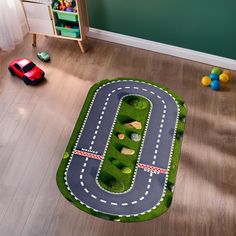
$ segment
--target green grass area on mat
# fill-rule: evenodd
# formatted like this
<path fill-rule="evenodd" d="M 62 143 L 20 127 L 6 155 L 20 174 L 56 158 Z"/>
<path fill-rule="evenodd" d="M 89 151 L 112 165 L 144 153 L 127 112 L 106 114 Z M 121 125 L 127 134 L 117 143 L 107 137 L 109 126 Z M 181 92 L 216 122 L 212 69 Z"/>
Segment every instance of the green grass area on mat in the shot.
<path fill-rule="evenodd" d="M 111 215 L 100 212 L 95 211 L 92 209 L 87 207 L 78 200 L 73 197 L 68 190 L 64 180 L 64 176 L 65 170 L 72 152 L 73 148 L 83 124 L 85 118 L 89 109 L 90 104 L 97 89 L 103 85 L 110 82 L 111 80 L 104 80 L 98 83 L 97 83 L 90 88 L 79 117 L 77 121 L 69 142 L 65 151 L 64 157 L 63 158 L 58 169 L 56 178 L 58 187 L 65 198 L 69 201 L 75 206 L 84 211 L 92 215 L 108 220 L 126 222 L 136 222 L 148 220 L 152 219 L 161 215 L 168 210 L 172 200 L 173 194 L 173 187 L 175 183 L 179 160 L 180 158 L 182 135 L 180 135 L 175 139 L 172 158 L 168 178 L 166 193 L 160 205 L 151 211 L 139 216 L 124 217 L 120 217 L 116 215 Z M 163 86 L 153 82 L 140 79 L 132 78 L 118 78 L 112 80 L 113 81 L 118 81 L 126 80 L 139 81 L 147 83 L 158 87 L 172 95 L 178 105 L 180 110 L 179 113 L 178 128 L 183 131 L 185 119 L 187 112 L 186 107 L 182 98 L 176 94 L 171 90 Z M 180 126 L 180 121 L 182 123 Z"/>
<path fill-rule="evenodd" d="M 131 186 L 132 181 L 136 166 L 139 155 L 139 151 L 141 146 L 142 139 L 137 142 L 131 140 L 132 133 L 136 133 L 143 137 L 147 121 L 150 108 L 150 104 L 148 100 L 140 96 L 135 96 L 131 95 L 125 97 L 122 102 L 117 117 L 114 128 L 112 133 L 107 151 L 104 158 L 100 172 L 98 176 L 98 181 L 101 186 L 108 191 L 115 192 L 124 192 L 128 190 Z M 139 121 L 142 125 L 142 129 L 137 129 L 127 126 L 126 124 L 133 121 Z M 121 149 L 124 147 L 131 149 L 136 152 L 132 155 L 125 155 L 121 153 Z M 135 103 L 133 106 L 133 101 L 138 101 L 141 105 L 144 104 L 146 105 L 142 107 L 135 107 Z M 125 138 L 122 140 L 118 138 L 118 134 L 124 134 Z M 132 171 L 129 173 L 124 173 L 124 168 L 127 168 Z"/>

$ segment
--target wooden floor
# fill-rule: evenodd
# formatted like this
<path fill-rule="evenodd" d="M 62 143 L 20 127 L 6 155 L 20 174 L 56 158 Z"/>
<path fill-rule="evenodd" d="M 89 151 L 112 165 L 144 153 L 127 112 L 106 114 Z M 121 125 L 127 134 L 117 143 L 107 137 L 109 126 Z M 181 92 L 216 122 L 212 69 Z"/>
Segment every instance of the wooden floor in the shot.
<path fill-rule="evenodd" d="M 0 236 L 7 236 L 24 235 L 31 236 L 71 236 L 172 236 L 176 235 L 183 236 L 221 236 L 236 235 L 236 77 L 234 72 L 234 81 L 220 92 L 215 92 L 201 86 L 199 82 L 201 77 L 209 72 L 211 67 L 206 65 L 138 49 L 95 40 L 91 40 L 93 47 L 88 53 L 81 55 L 79 47 L 75 42 L 44 37 L 39 37 L 38 48 L 31 48 L 31 38 L 27 36 L 25 42 L 10 54 L 1 54 L 0 73 Z M 89 215 L 72 206 L 59 192 L 55 179 L 56 172 L 89 88 L 93 83 L 103 79 L 121 77 L 138 77 L 161 83 L 183 96 L 188 108 L 188 114 L 185 133 L 182 148 L 182 152 L 173 201 L 169 211 L 160 217 L 150 221 L 139 223 L 119 223 L 106 221 Z M 7 71 L 8 63 L 13 59 L 19 57 L 29 57 L 46 71 L 47 82 L 36 87 L 26 86 L 19 79 L 10 77 Z M 46 50 L 50 53 L 52 60 L 48 65 L 37 60 L 36 53 L 41 50 Z"/>

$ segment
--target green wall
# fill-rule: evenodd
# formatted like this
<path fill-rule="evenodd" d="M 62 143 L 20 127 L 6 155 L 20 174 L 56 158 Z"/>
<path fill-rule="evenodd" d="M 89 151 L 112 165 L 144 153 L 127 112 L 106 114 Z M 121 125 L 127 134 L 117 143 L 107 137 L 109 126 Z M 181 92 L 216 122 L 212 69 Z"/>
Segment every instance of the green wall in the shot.
<path fill-rule="evenodd" d="M 182 0 L 148 0 L 144 1 L 136 0 L 87 0 L 90 24 L 91 27 L 123 34 L 181 47 L 195 50 L 229 58 L 236 59 L 236 0 Z"/>

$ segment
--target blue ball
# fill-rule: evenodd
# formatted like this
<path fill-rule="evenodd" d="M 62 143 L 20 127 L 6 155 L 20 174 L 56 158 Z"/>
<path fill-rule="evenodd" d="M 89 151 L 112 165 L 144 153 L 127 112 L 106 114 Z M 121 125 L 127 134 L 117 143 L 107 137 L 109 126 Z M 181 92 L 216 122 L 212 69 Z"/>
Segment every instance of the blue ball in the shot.
<path fill-rule="evenodd" d="M 213 73 L 208 76 L 213 80 L 219 80 L 219 75 L 215 73 Z"/>
<path fill-rule="evenodd" d="M 220 82 L 217 80 L 213 80 L 210 85 L 211 88 L 216 91 L 220 89 Z"/>

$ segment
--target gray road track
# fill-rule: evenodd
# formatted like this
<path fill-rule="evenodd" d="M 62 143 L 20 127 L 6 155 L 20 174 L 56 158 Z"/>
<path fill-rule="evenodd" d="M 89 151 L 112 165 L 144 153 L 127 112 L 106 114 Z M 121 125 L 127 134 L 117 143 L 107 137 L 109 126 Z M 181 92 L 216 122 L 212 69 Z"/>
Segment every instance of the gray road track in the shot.
<path fill-rule="evenodd" d="M 77 145 L 76 149 L 90 149 L 100 155 L 103 155 L 117 110 L 121 98 L 129 94 L 134 94 L 141 95 L 149 99 L 152 104 L 152 110 L 140 159 L 140 163 L 146 164 L 167 169 L 177 116 L 178 108 L 173 98 L 168 94 L 160 89 L 148 84 L 134 81 L 121 81 L 119 82 L 111 83 L 101 88 L 97 94 L 84 127 Z M 121 194 L 115 194 L 104 191 L 98 185 L 96 181 L 96 177 L 101 161 L 77 155 L 74 155 L 70 164 L 67 174 L 67 182 L 73 194 L 81 201 L 95 210 L 109 214 L 118 215 L 134 215 L 147 211 L 156 206 L 162 197 L 165 184 L 166 174 L 152 174 L 141 169 L 138 169 L 132 189 L 125 193 Z"/>

